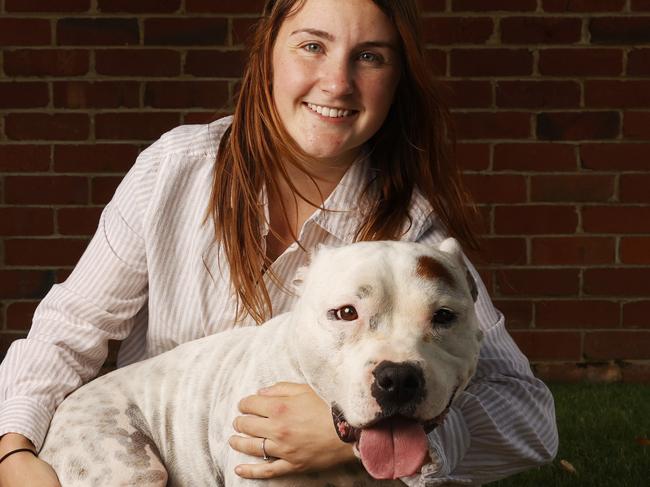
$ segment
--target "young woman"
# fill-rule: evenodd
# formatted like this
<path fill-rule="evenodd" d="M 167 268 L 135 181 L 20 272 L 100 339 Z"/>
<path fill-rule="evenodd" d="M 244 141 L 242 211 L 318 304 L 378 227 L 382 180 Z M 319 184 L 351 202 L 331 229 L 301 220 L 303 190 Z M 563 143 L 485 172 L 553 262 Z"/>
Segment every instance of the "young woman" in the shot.
<path fill-rule="evenodd" d="M 119 361 L 122 366 L 166 351 L 180 343 L 237 326 L 259 323 L 290 308 L 295 298 L 289 290 L 296 271 L 317 244 L 342 245 L 358 240 L 399 239 L 435 243 L 451 234 L 471 248 L 475 242 L 468 221 L 468 207 L 458 170 L 447 151 L 452 136 L 446 115 L 426 68 L 415 0 L 268 0 L 256 31 L 234 116 L 203 126 L 183 126 L 169 132 L 141 154 L 103 213 L 96 234 L 68 281 L 54 287 L 39 306 L 28 338 L 14 343 L 0 369 L 1 398 L 0 413 L 0 457 L 19 448 L 39 450 L 54 410 L 63 397 L 96 375 L 106 356 L 108 339 L 123 339 Z M 532 375 L 527 361 L 506 332 L 502 315 L 494 308 L 474 268 L 467 263 L 478 285 L 477 311 L 485 337 L 476 377 L 452 407 L 445 421 L 429 438 L 438 465 L 427 477 L 433 486 L 452 480 L 484 483 L 550 460 L 558 447 L 552 399 L 546 387 Z M 279 384 L 240 402 L 241 415 L 233 425 L 239 433 L 229 440 L 233 448 L 262 458 L 265 452 L 274 460 L 237 467 L 240 476 L 265 479 L 299 471 L 317 470 L 354 459 L 350 446 L 341 442 L 334 431 L 328 406 L 305 384 Z M 29 451 L 19 451 L 0 462 L 0 486 L 58 486 L 53 470 Z"/>

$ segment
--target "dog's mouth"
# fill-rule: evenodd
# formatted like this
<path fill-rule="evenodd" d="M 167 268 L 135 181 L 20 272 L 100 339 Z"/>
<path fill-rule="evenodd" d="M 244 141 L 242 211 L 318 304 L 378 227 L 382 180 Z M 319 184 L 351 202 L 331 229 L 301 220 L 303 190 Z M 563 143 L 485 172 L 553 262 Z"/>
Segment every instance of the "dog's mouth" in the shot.
<path fill-rule="evenodd" d="M 362 463 L 370 475 L 377 479 L 393 479 L 413 475 L 419 471 L 428 454 L 428 446 L 427 435 L 443 422 L 448 412 L 456 392 L 455 389 L 446 407 L 441 413 L 432 419 L 421 421 L 411 417 L 378 415 L 375 419 L 359 427 L 354 427 L 347 421 L 343 412 L 337 404 L 332 404 L 332 415 L 335 428 L 340 439 L 348 443 L 354 443 L 361 457 Z"/>

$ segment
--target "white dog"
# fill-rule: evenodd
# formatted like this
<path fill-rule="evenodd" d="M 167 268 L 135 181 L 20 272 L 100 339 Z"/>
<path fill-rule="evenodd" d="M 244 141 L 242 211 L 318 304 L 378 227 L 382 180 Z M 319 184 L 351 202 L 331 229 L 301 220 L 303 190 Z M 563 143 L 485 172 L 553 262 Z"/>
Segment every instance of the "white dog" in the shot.
<path fill-rule="evenodd" d="M 334 425 L 343 441 L 353 442 L 361 463 L 303 476 L 297 475 L 266 481 L 268 485 L 289 486 L 320 485 L 340 486 L 403 485 L 397 478 L 415 474 L 430 460 L 426 434 L 444 419 L 444 414 L 458 392 L 464 389 L 476 369 L 481 337 L 474 308 L 476 290 L 464 264 L 458 242 L 448 238 L 437 248 L 406 242 L 365 242 L 339 248 L 320 248 L 302 277 L 301 295 L 293 311 L 279 316 L 259 327 L 244 327 L 184 344 L 166 353 L 100 377 L 71 394 L 57 409 L 40 456 L 54 466 L 63 487 L 84 486 L 218 486 L 260 485 L 265 482 L 242 479 L 233 472 L 237 464 L 263 461 L 234 451 L 226 441 L 232 435 L 238 400 L 278 381 L 308 383 L 332 408 Z"/>

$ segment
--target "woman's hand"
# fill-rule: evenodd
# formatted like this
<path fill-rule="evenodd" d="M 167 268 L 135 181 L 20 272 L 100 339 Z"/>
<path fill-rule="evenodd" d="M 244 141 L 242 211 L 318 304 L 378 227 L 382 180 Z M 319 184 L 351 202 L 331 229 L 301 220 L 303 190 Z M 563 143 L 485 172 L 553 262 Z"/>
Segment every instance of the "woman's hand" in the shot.
<path fill-rule="evenodd" d="M 263 457 L 262 442 L 265 437 L 264 448 L 269 457 L 273 457 L 271 461 L 237 466 L 235 472 L 242 477 L 247 478 L 265 479 L 294 473 L 321 470 L 356 459 L 351 444 L 346 444 L 339 439 L 333 424 L 330 408 L 308 385 L 282 382 L 261 390 L 257 394 L 242 399 L 239 404 L 240 411 L 248 416 L 237 416 L 233 425 L 236 431 L 250 436 L 250 438 L 236 435 L 231 437 L 229 441 L 230 446 L 236 450 L 254 456 Z"/>
<path fill-rule="evenodd" d="M 29 452 L 18 452 L 5 459 L 0 465 L 0 487 L 61 487 L 57 475 L 51 466 Z M 35 449 L 31 442 L 21 435 L 9 433 L 2 437 L 0 444 L 0 454 L 2 455 L 18 448 L 26 448 Z"/>

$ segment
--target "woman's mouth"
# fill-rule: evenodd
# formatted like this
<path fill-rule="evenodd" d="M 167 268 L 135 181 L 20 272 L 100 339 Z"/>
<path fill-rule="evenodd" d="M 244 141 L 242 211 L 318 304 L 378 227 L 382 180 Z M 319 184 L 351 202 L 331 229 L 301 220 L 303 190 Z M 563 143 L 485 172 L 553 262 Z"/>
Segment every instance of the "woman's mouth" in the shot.
<path fill-rule="evenodd" d="M 352 110 L 333 107 L 318 105 L 311 103 L 305 103 L 306 106 L 312 111 L 322 116 L 335 119 L 348 117 L 357 113 L 357 110 Z"/>

